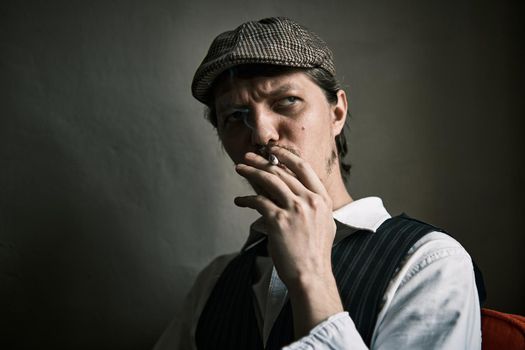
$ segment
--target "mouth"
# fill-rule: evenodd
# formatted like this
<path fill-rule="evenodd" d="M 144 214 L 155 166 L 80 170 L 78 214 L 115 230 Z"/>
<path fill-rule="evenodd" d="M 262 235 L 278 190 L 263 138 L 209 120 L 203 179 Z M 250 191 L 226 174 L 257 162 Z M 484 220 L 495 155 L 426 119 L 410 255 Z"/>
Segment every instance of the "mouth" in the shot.
<path fill-rule="evenodd" d="M 271 145 L 262 146 L 257 149 L 256 153 L 257 153 L 264 158 L 268 160 L 268 161 L 271 165 L 279 167 L 294 177 L 298 177 L 291 171 L 282 163 L 279 160 L 275 155 L 271 153 L 269 149 L 274 146 L 277 147 L 285 149 L 294 154 L 300 157 L 299 152 L 294 149 L 293 148 L 275 144 L 269 144 Z"/>
<path fill-rule="evenodd" d="M 277 147 L 285 149 L 299 157 L 301 157 L 300 153 L 295 149 L 291 147 L 284 146 L 275 144 L 269 144 L 271 145 L 262 146 L 258 148 L 257 153 L 263 157 L 267 159 L 269 159 L 271 153 L 269 150 L 270 147 Z"/>
<path fill-rule="evenodd" d="M 268 158 L 270 154 L 269 150 L 269 146 L 261 146 L 257 151 L 258 154 L 267 159 L 269 159 Z"/>
<path fill-rule="evenodd" d="M 269 151 L 269 147 L 271 146 L 262 146 L 258 149 L 258 153 L 263 157 L 268 160 L 270 164 L 274 165 L 278 165 L 279 163 L 279 161 L 277 157 Z"/>

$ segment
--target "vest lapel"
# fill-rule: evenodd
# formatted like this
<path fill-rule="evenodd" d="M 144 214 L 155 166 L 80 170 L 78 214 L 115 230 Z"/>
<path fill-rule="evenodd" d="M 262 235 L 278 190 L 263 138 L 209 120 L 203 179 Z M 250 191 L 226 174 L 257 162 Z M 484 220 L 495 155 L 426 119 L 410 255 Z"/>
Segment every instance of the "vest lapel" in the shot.
<path fill-rule="evenodd" d="M 256 256 L 258 252 L 257 246 L 241 253 L 229 263 L 221 275 L 212 292 L 200 317 L 196 333 L 196 344 L 198 349 L 227 349 L 231 350 L 262 349 L 262 342 L 259 332 L 254 310 L 252 287 L 252 279 Z"/>

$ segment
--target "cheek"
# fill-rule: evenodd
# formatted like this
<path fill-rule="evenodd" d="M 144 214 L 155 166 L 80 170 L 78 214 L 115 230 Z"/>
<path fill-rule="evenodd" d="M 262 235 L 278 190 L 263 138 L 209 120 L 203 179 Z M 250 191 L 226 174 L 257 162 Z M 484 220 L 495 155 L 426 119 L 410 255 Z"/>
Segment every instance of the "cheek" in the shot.
<path fill-rule="evenodd" d="M 303 157 L 311 164 L 319 175 L 321 175 L 325 168 L 326 158 L 330 155 L 335 144 L 333 132 L 330 126 L 330 116 L 327 110 L 323 110 L 309 116 L 298 128 L 296 132 L 298 145 L 303 153 Z M 323 119 L 322 115 L 326 116 Z"/>
<path fill-rule="evenodd" d="M 248 150 L 247 145 L 243 137 L 235 137 L 233 138 L 221 138 L 221 142 L 224 149 L 229 156 L 235 164 L 242 162 L 244 155 Z"/>
<path fill-rule="evenodd" d="M 326 142 L 332 137 L 333 132 L 330 126 L 330 120 L 328 116 L 323 118 L 321 113 L 311 116 L 302 123 L 297 133 L 309 143 L 315 143 L 316 148 L 323 147 Z"/>

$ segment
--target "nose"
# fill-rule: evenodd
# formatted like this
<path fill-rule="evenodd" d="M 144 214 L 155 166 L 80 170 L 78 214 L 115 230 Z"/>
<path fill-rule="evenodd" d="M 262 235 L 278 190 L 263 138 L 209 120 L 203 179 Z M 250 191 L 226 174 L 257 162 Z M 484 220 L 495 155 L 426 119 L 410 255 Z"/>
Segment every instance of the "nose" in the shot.
<path fill-rule="evenodd" d="M 249 127 L 251 131 L 251 141 L 254 146 L 262 146 L 277 142 L 279 140 L 278 123 L 278 117 L 274 115 L 268 111 L 257 111 L 253 110 L 250 114 L 248 121 Z"/>

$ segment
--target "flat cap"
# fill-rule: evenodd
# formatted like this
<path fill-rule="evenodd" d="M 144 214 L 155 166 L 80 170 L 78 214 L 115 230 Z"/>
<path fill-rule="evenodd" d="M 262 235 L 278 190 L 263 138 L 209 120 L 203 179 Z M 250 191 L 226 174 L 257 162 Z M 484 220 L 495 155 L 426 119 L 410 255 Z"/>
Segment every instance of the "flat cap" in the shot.
<path fill-rule="evenodd" d="M 284 17 L 273 17 L 244 23 L 232 31 L 227 31 L 217 36 L 212 43 L 206 56 L 195 73 L 191 87 L 193 96 L 198 100 L 207 104 L 214 80 L 224 71 L 235 66 L 245 64 L 268 64 L 304 68 L 322 68 L 335 77 L 335 67 L 333 61 L 333 54 L 326 44 L 319 36 L 293 21 Z"/>

